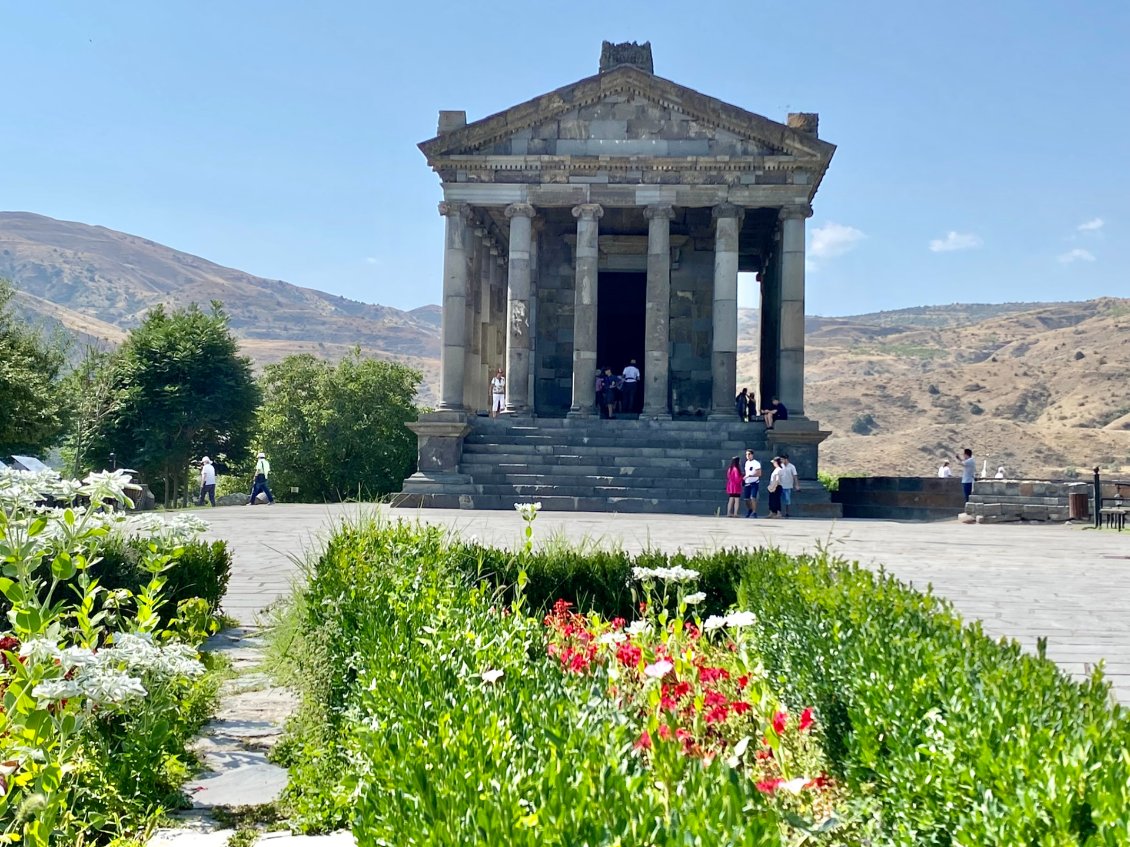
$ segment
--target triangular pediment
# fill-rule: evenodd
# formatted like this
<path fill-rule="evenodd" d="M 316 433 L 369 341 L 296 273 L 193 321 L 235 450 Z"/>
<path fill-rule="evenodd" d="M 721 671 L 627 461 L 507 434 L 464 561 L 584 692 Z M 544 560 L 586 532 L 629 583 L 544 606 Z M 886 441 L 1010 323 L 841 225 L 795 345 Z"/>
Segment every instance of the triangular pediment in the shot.
<path fill-rule="evenodd" d="M 434 168 L 452 157 L 543 156 L 576 156 L 674 158 L 700 157 L 739 158 L 768 156 L 795 159 L 822 173 L 836 147 L 810 134 L 705 95 L 632 66 L 623 66 L 582 80 L 483 119 L 452 130 L 419 145 Z"/>

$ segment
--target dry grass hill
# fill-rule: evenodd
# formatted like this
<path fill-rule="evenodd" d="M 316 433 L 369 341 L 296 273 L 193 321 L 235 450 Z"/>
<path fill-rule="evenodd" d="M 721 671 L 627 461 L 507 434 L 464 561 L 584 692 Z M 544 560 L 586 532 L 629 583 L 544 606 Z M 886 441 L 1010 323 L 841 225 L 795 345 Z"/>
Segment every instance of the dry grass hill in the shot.
<path fill-rule="evenodd" d="M 1110 472 L 1130 472 L 1130 300 L 1105 299 L 1080 303 L 1026 303 L 931 306 L 843 318 L 809 318 L 807 411 L 834 433 L 822 450 L 823 467 L 850 473 L 929 475 L 943 459 L 967 445 L 993 468 L 1003 464 L 1011 475 L 1059 477 L 1100 464 Z M 154 305 L 222 300 L 245 352 L 261 365 L 300 351 L 334 359 L 357 344 L 367 354 L 409 362 L 425 373 L 421 402 L 433 403 L 438 389 L 439 307 L 427 305 L 408 312 L 358 302 L 223 267 L 136 236 L 26 213 L 0 213 L 0 278 L 12 278 L 18 290 L 18 307 L 28 316 L 65 328 L 83 341 L 113 346 Z M 741 310 L 739 380 L 756 390 L 757 311 Z"/>

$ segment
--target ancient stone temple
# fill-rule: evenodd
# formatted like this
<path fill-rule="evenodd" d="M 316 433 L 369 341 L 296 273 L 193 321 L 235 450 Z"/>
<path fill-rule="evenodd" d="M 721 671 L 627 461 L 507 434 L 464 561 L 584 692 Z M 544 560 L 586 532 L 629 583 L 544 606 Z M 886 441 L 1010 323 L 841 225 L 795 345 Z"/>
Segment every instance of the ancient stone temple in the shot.
<path fill-rule="evenodd" d="M 767 468 L 769 457 L 786 451 L 804 479 L 815 479 L 818 444 L 829 435 L 805 415 L 804 373 L 805 221 L 836 147 L 818 138 L 818 115 L 800 112 L 781 124 L 654 75 L 650 45 L 604 43 L 597 74 L 470 124 L 462 111 L 440 111 L 437 136 L 419 145 L 443 186 L 439 211 L 445 220 L 441 404 L 413 425 L 419 439 L 419 471 L 405 482 L 403 503 L 492 509 L 536 497 L 546 508 L 713 513 L 724 501 L 724 467 L 750 446 Z M 737 416 L 738 273 L 756 273 L 762 295 L 755 396 L 763 407 L 776 395 L 790 413 L 771 430 Z M 612 419 L 602 416 L 595 393 L 597 368 L 620 374 L 633 361 L 641 374 L 630 409 L 623 394 Z M 833 513 L 835 508 L 817 484 L 804 485 L 799 514 Z M 490 379 L 499 366 L 506 372 L 505 412 L 490 419 Z"/>

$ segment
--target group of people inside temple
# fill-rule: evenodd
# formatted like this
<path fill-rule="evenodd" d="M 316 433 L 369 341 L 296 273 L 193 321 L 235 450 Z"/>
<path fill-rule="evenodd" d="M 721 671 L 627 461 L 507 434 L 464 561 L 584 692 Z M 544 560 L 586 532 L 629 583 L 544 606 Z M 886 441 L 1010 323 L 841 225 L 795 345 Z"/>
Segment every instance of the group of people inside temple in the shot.
<path fill-rule="evenodd" d="M 776 421 L 788 420 L 788 411 L 785 405 L 777 398 L 773 397 L 768 407 L 758 410 L 756 400 L 752 392 L 744 386 L 735 399 L 736 411 L 739 419 L 743 421 L 752 421 L 761 418 L 764 422 L 767 429 L 773 429 Z"/>

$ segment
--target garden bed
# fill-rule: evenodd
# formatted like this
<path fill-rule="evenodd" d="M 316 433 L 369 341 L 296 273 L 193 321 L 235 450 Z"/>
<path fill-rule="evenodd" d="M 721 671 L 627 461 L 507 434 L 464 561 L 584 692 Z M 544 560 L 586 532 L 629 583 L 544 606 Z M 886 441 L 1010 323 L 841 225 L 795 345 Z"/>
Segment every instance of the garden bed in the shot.
<path fill-rule="evenodd" d="M 1099 676 L 1077 685 L 1050 663 L 963 625 L 946 603 L 880 575 L 822 555 L 794 558 L 773 550 L 729 550 L 690 556 L 556 548 L 516 553 L 464 542 L 433 527 L 369 523 L 339 527 L 281 627 L 277 641 L 303 694 L 303 706 L 276 753 L 293 774 L 285 801 L 293 824 L 309 832 L 351 826 L 360 845 L 533 844 L 1130 844 L 1128 721 Z"/>

